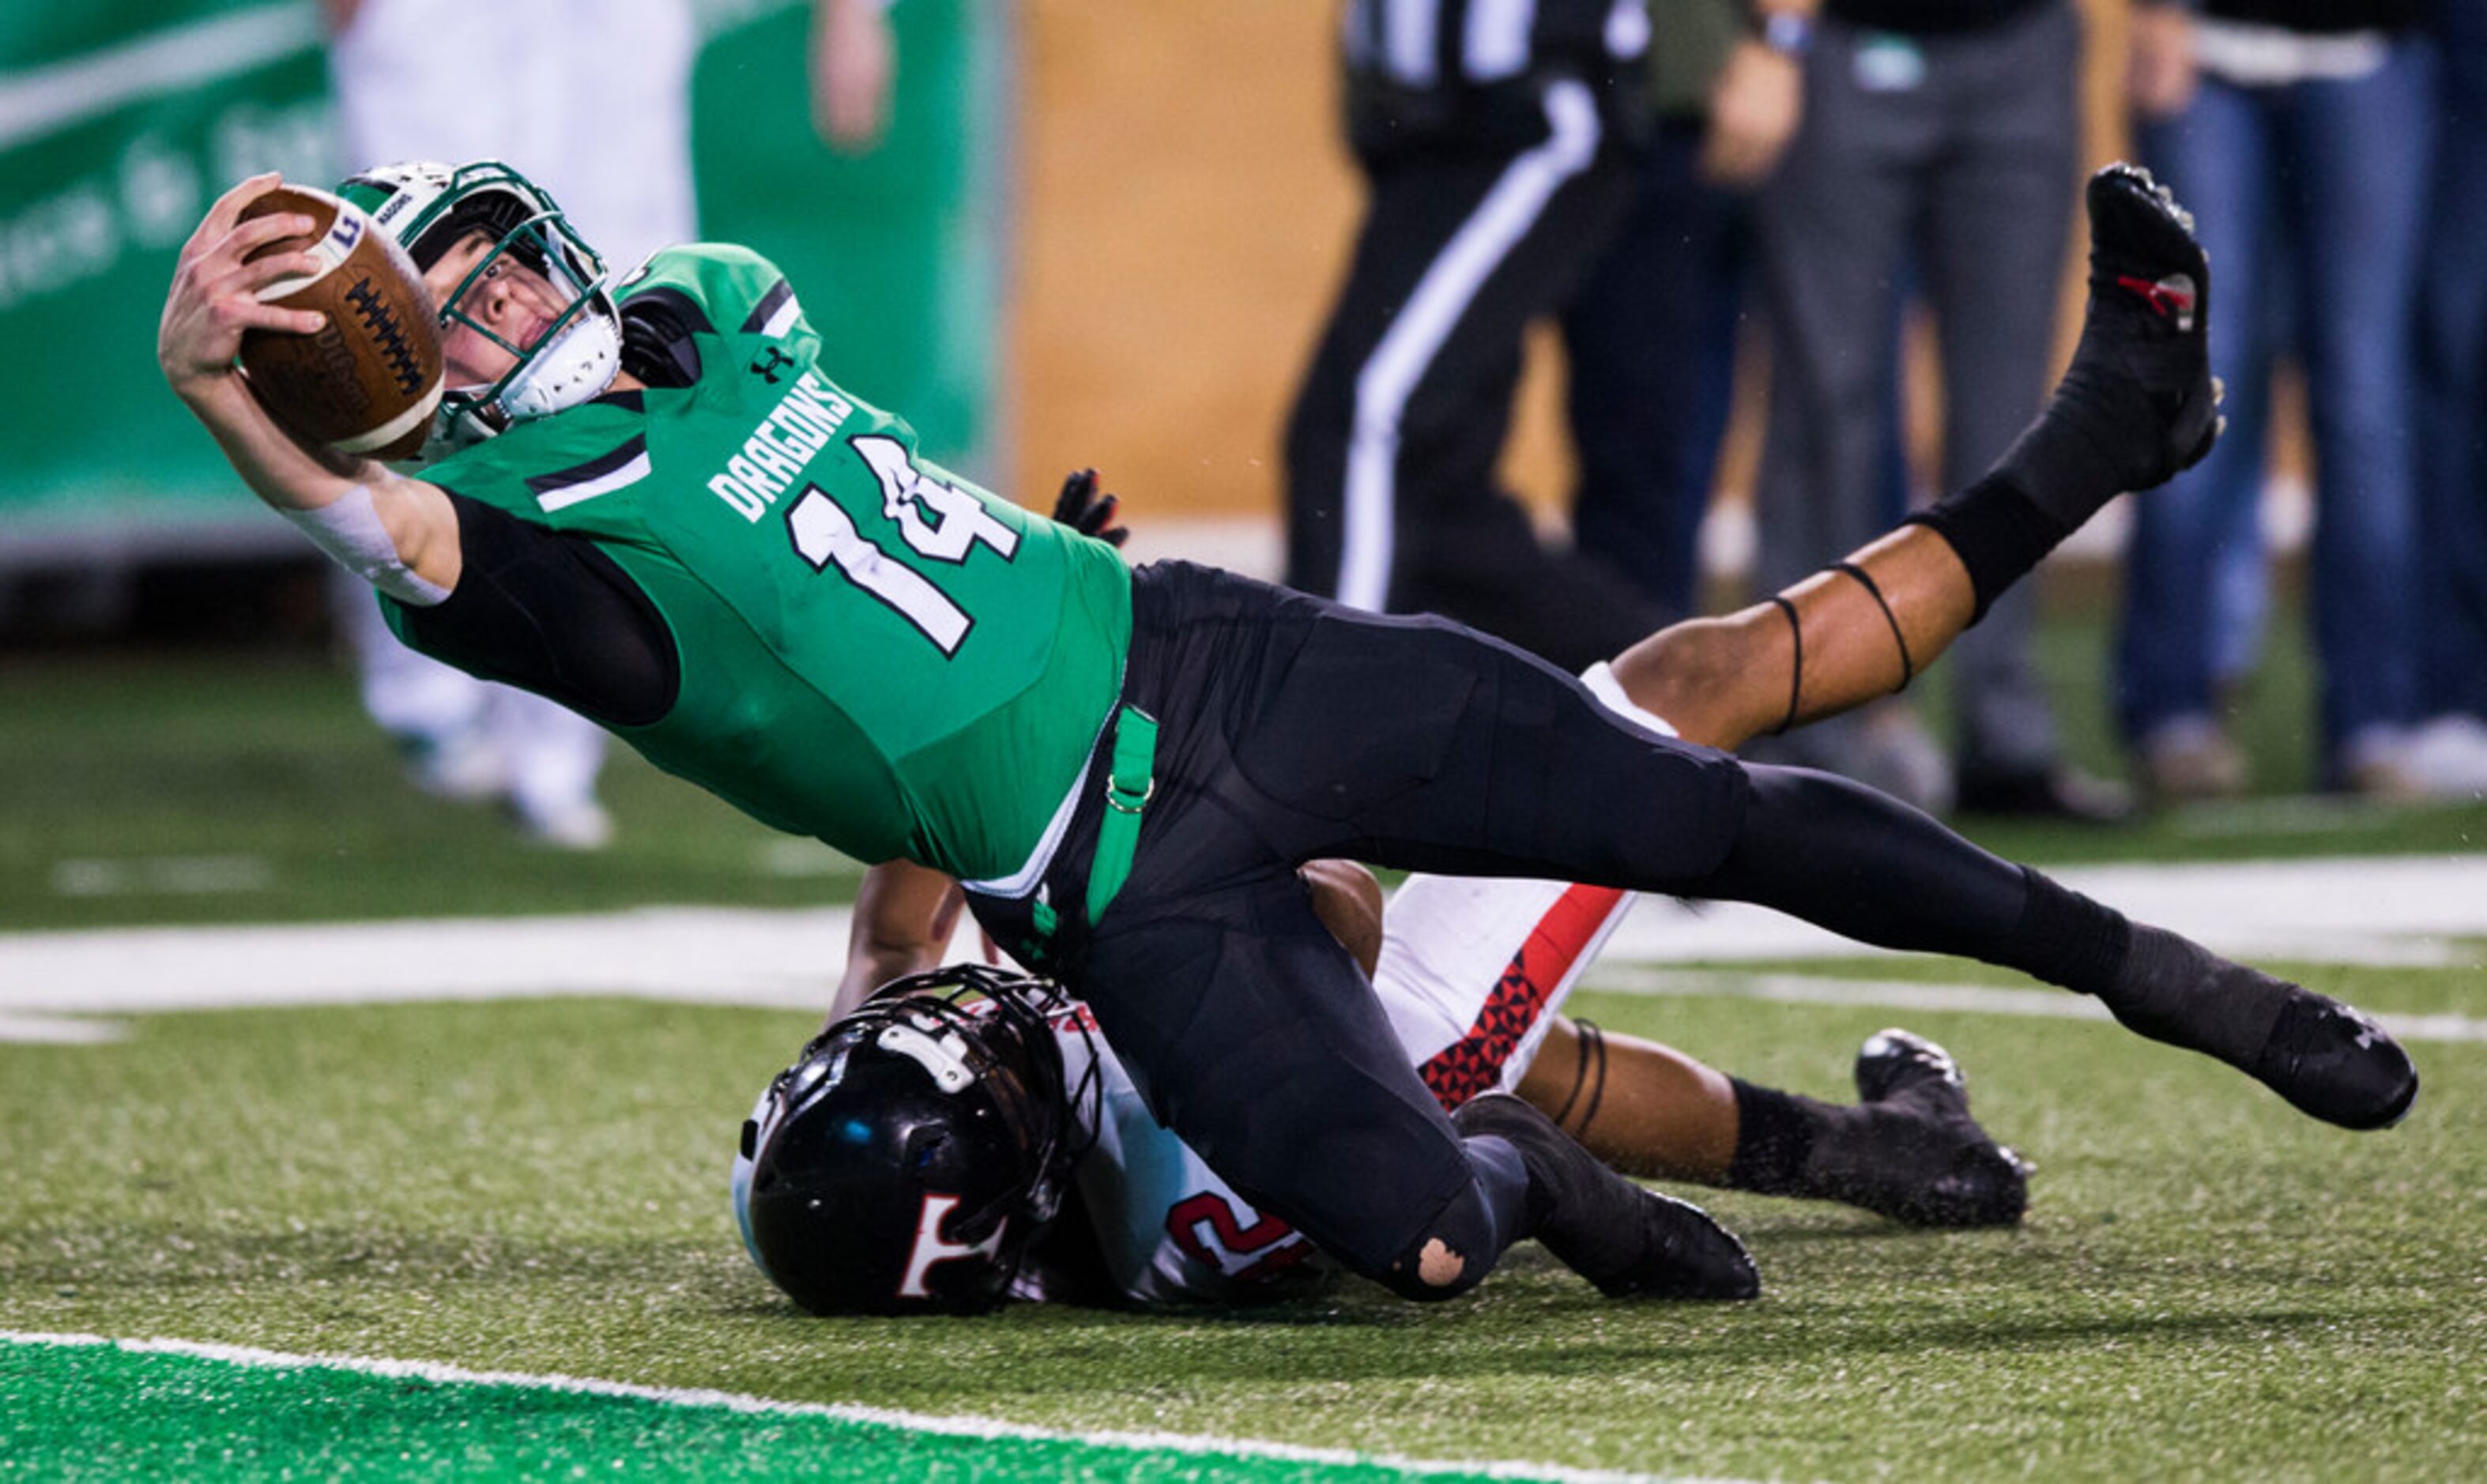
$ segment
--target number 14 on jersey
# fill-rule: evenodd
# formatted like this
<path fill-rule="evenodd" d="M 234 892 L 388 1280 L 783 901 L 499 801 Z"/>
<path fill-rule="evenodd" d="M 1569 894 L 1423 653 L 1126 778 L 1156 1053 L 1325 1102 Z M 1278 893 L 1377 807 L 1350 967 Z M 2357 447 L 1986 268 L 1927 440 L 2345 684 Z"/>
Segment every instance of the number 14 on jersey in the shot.
<path fill-rule="evenodd" d="M 795 550 L 818 573 L 832 570 L 899 614 L 947 656 L 955 655 L 972 628 L 973 620 L 925 574 L 895 558 L 859 530 L 852 518 L 814 484 L 788 509 L 787 521 Z M 975 494 L 918 471 L 902 442 L 884 435 L 851 438 L 850 447 L 873 470 L 882 494 L 882 511 L 909 550 L 929 561 L 961 566 L 979 545 L 1008 561 L 1016 552 L 1020 533 L 997 519 Z"/>

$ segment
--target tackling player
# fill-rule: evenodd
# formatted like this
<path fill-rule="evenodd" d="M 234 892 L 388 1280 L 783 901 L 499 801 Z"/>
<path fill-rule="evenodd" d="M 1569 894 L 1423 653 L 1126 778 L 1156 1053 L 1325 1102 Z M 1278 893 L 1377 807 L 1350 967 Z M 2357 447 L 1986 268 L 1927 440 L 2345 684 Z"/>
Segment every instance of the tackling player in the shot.
<path fill-rule="evenodd" d="M 260 407 L 234 364 L 243 329 L 310 330 L 316 318 L 258 301 L 257 291 L 307 266 L 299 252 L 249 255 L 309 229 L 298 215 L 238 220 L 272 177 L 228 191 L 182 250 L 158 336 L 166 378 L 255 491 L 377 589 L 393 628 L 424 653 L 558 699 L 753 816 L 873 862 L 903 858 L 959 878 L 993 938 L 1083 996 L 1151 1110 L 1244 1194 L 1350 1268 L 1413 1299 L 1470 1289 L 1513 1242 L 1534 1236 L 1608 1293 L 1750 1294 L 1750 1265 L 1727 1261 L 1669 1202 L 1608 1172 L 1518 1099 L 1477 1098 L 1448 1117 L 1407 1063 L 1356 964 L 1310 909 L 1296 869 L 1322 856 L 1455 874 L 1546 878 L 1770 905 L 1874 945 L 1975 956 L 2101 998 L 2129 1026 L 2233 1064 L 2315 1117 L 2360 1129 L 2397 1121 L 2417 1093 L 2406 1053 L 2347 1006 L 2224 961 L 1988 854 L 1881 796 L 1830 776 L 1755 766 L 1623 722 L 1567 675 L 1450 623 L 1376 617 L 1181 562 L 1129 570 L 1112 548 L 983 492 L 917 456 L 911 430 L 830 382 L 792 289 L 762 257 L 716 243 L 661 251 L 616 294 L 548 198 L 503 165 L 377 169 L 342 188 L 409 250 L 445 317 L 445 430 L 482 438 L 414 474 L 303 448 Z M 2197 294 L 2208 272 L 2180 214 L 2138 171 L 2111 169 L 2091 181 L 2092 290 L 2083 339 L 2055 399 L 1992 475 L 1930 511 L 1926 558 L 1963 569 L 1973 612 L 2115 493 L 2157 484 L 2208 450 L 2216 424 Z M 1866 564 L 1886 594 L 1902 574 Z"/>

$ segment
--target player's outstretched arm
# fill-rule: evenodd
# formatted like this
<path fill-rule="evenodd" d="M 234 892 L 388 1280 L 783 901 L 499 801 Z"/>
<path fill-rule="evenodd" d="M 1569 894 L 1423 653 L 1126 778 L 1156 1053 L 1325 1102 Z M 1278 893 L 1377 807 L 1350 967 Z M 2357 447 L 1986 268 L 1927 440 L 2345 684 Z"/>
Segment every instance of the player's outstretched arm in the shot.
<path fill-rule="evenodd" d="M 894 979 L 938 967 L 964 906 L 964 891 L 951 876 L 904 860 L 892 860 L 871 867 L 859 887 L 854 905 L 846 966 L 826 1020 L 833 1022 L 854 1009 L 877 988 Z"/>
<path fill-rule="evenodd" d="M 252 252 L 310 231 L 309 218 L 276 212 L 242 222 L 239 214 L 248 204 L 281 182 L 272 173 L 246 180 L 215 202 L 181 253 L 159 324 L 158 360 L 169 385 L 212 435 L 238 475 L 263 500 L 303 528 L 319 545 L 358 573 L 415 601 L 435 601 L 455 585 L 461 563 L 455 515 L 445 494 L 433 485 L 396 475 L 382 463 L 307 448 L 277 424 L 252 393 L 237 362 L 243 332 L 314 333 L 322 325 L 320 314 L 261 302 L 256 292 L 278 280 L 318 266 L 308 253 L 274 253 L 251 261 Z"/>
<path fill-rule="evenodd" d="M 2220 390 L 2207 366 L 2208 267 L 2186 212 L 2144 171 L 2115 164 L 2093 175 L 2086 196 L 2091 238 L 2089 297 L 2081 346 L 2048 407 L 1988 476 L 1877 542 L 1763 603 L 1723 618 L 1677 625 L 1616 658 L 1615 675 L 1635 703 L 1666 718 L 1691 740 L 1724 747 L 1843 711 L 1905 686 L 2057 544 L 2121 491 L 2152 488 L 2204 457 L 2221 431 Z"/>

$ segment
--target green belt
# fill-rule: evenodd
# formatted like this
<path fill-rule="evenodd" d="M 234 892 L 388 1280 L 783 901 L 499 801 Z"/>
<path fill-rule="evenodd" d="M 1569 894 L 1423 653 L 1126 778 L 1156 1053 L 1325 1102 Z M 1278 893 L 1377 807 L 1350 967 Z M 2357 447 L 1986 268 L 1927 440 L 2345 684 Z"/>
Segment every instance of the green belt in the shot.
<path fill-rule="evenodd" d="M 1153 765 L 1159 727 L 1154 718 L 1127 703 L 1120 709 L 1104 790 L 1105 812 L 1102 815 L 1086 899 L 1086 921 L 1094 927 L 1130 877 L 1136 850 L 1144 810 L 1154 791 Z"/>

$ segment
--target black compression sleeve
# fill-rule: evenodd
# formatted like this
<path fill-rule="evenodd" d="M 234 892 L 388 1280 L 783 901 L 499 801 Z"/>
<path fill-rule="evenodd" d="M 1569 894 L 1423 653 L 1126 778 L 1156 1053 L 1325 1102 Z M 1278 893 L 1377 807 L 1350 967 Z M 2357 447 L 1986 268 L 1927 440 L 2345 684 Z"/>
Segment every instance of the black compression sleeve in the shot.
<path fill-rule="evenodd" d="M 1884 947 L 1947 953 L 1997 962 L 2007 950 L 2022 918 L 2027 890 L 2023 870 L 1955 834 L 1930 817 L 1873 790 L 1835 775 L 1800 769 L 1746 765 L 1751 792 L 1738 840 L 1718 871 L 1684 893 L 1749 902 L 1785 911 L 1852 938 Z"/>
<path fill-rule="evenodd" d="M 607 726 L 652 724 L 670 711 L 680 687 L 679 662 L 669 632 L 654 605 L 613 560 L 585 538 L 546 530 L 453 491 L 449 494 L 458 518 L 462 571 L 447 601 L 432 607 L 403 606 L 405 636 L 421 651 L 481 678 L 534 691 Z"/>
<path fill-rule="evenodd" d="M 1858 940 L 1886 948 L 1942 953 L 2000 965 L 2080 992 L 2101 994 L 2111 988 L 2122 968 L 2130 930 L 2121 914 L 2063 888 L 2038 873 L 1992 854 L 1920 812 L 1848 779 L 1805 770 L 1746 765 L 1750 790 L 1743 827 L 1725 861 L 1709 877 L 1675 888 L 1680 894 L 1749 902 L 1785 911 Z"/>

